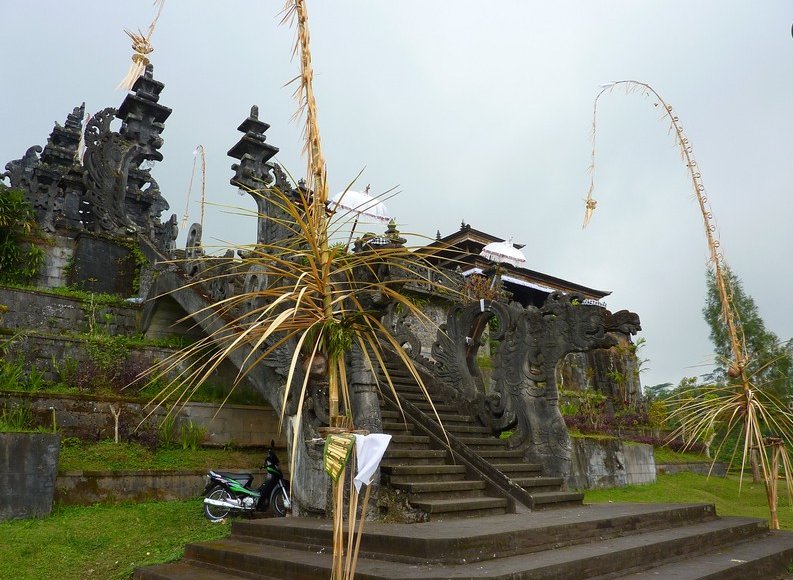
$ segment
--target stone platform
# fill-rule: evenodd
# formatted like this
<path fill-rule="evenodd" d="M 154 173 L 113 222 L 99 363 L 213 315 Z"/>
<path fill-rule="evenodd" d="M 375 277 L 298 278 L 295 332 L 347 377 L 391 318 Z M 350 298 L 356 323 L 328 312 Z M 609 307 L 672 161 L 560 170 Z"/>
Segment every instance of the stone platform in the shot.
<path fill-rule="evenodd" d="M 769 532 L 765 520 L 739 517 L 718 517 L 712 505 L 601 504 L 553 510 L 412 524 L 366 524 L 356 579 L 395 579 L 498 578 L 505 579 L 664 578 L 761 579 L 783 578 L 793 561 L 793 532 Z M 294 518 L 234 521 L 231 536 L 223 540 L 187 545 L 183 561 L 135 570 L 135 579 L 192 579 L 251 578 L 326 579 L 330 577 L 331 555 L 331 521 Z"/>

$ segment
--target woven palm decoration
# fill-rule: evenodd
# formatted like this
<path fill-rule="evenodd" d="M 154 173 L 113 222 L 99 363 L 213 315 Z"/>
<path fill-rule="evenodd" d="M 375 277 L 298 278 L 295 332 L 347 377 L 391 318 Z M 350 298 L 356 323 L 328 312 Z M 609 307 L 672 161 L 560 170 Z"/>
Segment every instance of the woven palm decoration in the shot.
<path fill-rule="evenodd" d="M 355 443 L 355 435 L 348 433 L 332 434 L 328 435 L 325 441 L 323 456 L 323 463 L 326 471 L 332 479 L 334 483 L 337 482 L 349 459 L 350 454 Z"/>
<path fill-rule="evenodd" d="M 163 8 L 165 0 L 155 0 L 154 5 L 156 9 L 156 14 L 154 19 L 149 26 L 145 35 L 142 31 L 134 32 L 125 29 L 125 33 L 131 38 L 133 48 L 132 63 L 126 75 L 117 88 L 127 90 L 131 90 L 135 82 L 144 72 L 147 66 L 150 62 L 148 55 L 154 50 L 150 43 L 150 41 Z"/>

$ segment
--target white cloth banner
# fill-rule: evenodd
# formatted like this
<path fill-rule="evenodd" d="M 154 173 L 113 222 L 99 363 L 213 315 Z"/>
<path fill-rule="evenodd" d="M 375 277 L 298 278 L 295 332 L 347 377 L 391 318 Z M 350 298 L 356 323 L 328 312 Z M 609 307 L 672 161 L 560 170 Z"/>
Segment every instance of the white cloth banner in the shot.
<path fill-rule="evenodd" d="M 387 434 L 376 434 L 363 435 L 355 434 L 356 444 L 356 454 L 358 471 L 354 479 L 354 484 L 358 492 L 360 492 L 361 486 L 370 484 L 375 473 L 390 442 L 392 436 Z"/>

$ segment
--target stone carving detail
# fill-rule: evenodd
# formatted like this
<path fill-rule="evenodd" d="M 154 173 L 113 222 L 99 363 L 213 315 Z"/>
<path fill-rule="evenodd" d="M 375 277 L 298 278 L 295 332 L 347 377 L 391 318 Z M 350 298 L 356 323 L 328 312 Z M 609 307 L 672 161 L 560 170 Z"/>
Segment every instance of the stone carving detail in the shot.
<path fill-rule="evenodd" d="M 230 297 L 234 294 L 233 274 L 234 274 L 233 268 L 234 264 L 233 258 L 234 254 L 232 250 L 228 250 L 222 258 L 213 258 L 211 262 L 211 266 L 204 271 L 208 278 L 205 283 L 210 296 L 216 302 L 222 301 Z"/>
<path fill-rule="evenodd" d="M 126 190 L 126 179 L 133 156 L 133 144 L 122 139 L 118 133 L 111 130 L 111 123 L 115 120 L 117 113 L 116 108 L 108 107 L 94 115 L 87 125 L 85 133 L 86 152 L 84 157 L 85 179 L 87 190 L 85 200 L 86 205 L 84 222 L 87 230 L 97 232 L 113 232 L 117 225 L 131 225 L 131 221 L 126 217 L 124 201 Z"/>
<path fill-rule="evenodd" d="M 397 321 L 393 329 L 393 336 L 407 354 L 415 360 L 421 360 L 421 343 L 419 337 L 411 330 L 410 323 L 406 321 L 406 317 L 400 317 Z"/>
<path fill-rule="evenodd" d="M 556 382 L 556 367 L 566 354 L 613 346 L 618 341 L 607 331 L 619 324 L 638 322 L 638 317 L 622 314 L 616 319 L 600 306 L 582 304 L 580 297 L 556 292 L 549 296 L 542 308 L 530 306 L 525 308 L 516 303 L 505 306 L 495 302 L 482 301 L 465 307 L 459 306 L 452 308 L 445 326 L 432 348 L 436 374 L 448 389 L 454 389 L 458 395 L 483 422 L 495 431 L 513 430 L 509 445 L 525 449 L 527 460 L 541 462 L 550 475 L 566 475 L 569 471 L 571 449 L 566 427 L 558 407 L 558 388 Z M 484 326 L 493 315 L 499 318 L 499 335 L 492 337 L 501 342 L 494 361 L 494 389 L 486 395 L 474 358 Z"/>
<path fill-rule="evenodd" d="M 71 181 L 66 179 L 67 175 L 80 172 L 75 169 L 84 111 L 84 105 L 75 108 L 68 116 L 64 125 L 56 124 L 52 131 L 44 148 L 37 146 L 30 147 L 21 159 L 9 162 L 6 166 L 6 172 L 0 177 L 9 179 L 11 187 L 22 189 L 27 200 L 35 210 L 38 224 L 45 231 L 51 232 L 55 230 L 56 222 L 68 218 L 75 219 L 75 215 L 64 216 L 65 211 L 75 214 L 73 204 L 64 204 L 66 189 L 62 182 Z"/>
<path fill-rule="evenodd" d="M 500 320 L 499 328 L 504 329 L 509 321 L 509 312 L 505 305 L 497 302 L 483 300 L 469 305 L 454 304 L 449 310 L 446 323 L 441 326 L 431 350 L 431 354 L 434 361 L 433 369 L 436 376 L 446 388 L 467 404 L 481 404 L 484 388 L 481 376 L 475 364 L 475 357 L 482 335 L 489 319 L 495 316 Z M 498 340 L 503 336 L 500 330 L 493 338 Z"/>
<path fill-rule="evenodd" d="M 8 162 L 5 167 L 6 171 L 0 177 L 9 179 L 11 188 L 18 188 L 27 191 L 32 190 L 33 174 L 34 170 L 38 165 L 40 160 L 38 154 L 42 153 L 42 146 L 36 145 L 28 148 L 26 152 L 21 159 Z"/>
<path fill-rule="evenodd" d="M 195 277 L 199 275 L 204 267 L 203 259 L 204 253 L 201 245 L 202 231 L 202 226 L 198 223 L 193 223 L 188 232 L 185 250 L 185 269 L 188 276 Z"/>
<path fill-rule="evenodd" d="M 150 65 L 118 108 L 106 108 L 95 115 L 85 126 L 85 154 L 80 158 L 80 140 L 85 112 L 84 104 L 76 108 L 68 115 L 64 125 L 56 124 L 45 147 L 32 146 L 21 159 L 8 163 L 1 177 L 9 179 L 12 187 L 24 189 L 27 199 L 36 211 L 38 223 L 44 231 L 88 232 L 126 235 L 135 232 L 148 236 L 164 253 L 172 255 L 177 232 L 173 220 L 161 224 L 160 215 L 169 207 L 150 172 L 149 163 L 163 159 L 159 150 L 164 143 L 160 135 L 172 110 L 158 103 L 163 84 L 153 78 L 153 69 Z M 111 125 L 116 118 L 121 121 L 119 131 L 112 130 Z"/>
<path fill-rule="evenodd" d="M 171 214 L 168 221 L 160 224 L 157 220 L 152 220 L 154 231 L 154 238 L 157 244 L 169 257 L 174 258 L 176 247 L 176 240 L 178 237 L 178 219 L 176 214 Z"/>

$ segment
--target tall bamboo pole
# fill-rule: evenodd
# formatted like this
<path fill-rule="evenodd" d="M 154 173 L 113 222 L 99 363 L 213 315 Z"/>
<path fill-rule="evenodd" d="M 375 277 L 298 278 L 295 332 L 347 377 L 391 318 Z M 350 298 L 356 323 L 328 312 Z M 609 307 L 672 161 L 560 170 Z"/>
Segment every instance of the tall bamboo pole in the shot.
<path fill-rule="evenodd" d="M 301 109 L 305 114 L 305 148 L 308 158 L 309 188 L 313 190 L 313 201 L 311 205 L 312 218 L 318 226 L 317 230 L 321 236 L 320 242 L 321 264 L 324 279 L 329 281 L 329 275 L 331 258 L 328 246 L 328 216 L 325 208 L 328 198 L 326 163 L 322 149 L 318 121 L 316 101 L 313 89 L 313 71 L 310 47 L 310 35 L 308 25 L 308 15 L 304 0 L 289 0 L 286 9 L 287 14 L 295 13 L 297 21 L 297 46 L 300 57 L 301 75 L 297 94 Z M 331 420 L 331 426 L 338 422 L 339 412 L 339 397 L 338 372 L 334 370 L 340 361 L 329 359 L 329 413 Z M 331 292 L 329 286 L 323 294 L 323 305 L 325 312 L 325 318 L 328 322 L 333 319 L 333 312 Z"/>
<path fill-rule="evenodd" d="M 761 469 L 767 482 L 770 476 L 767 456 L 764 451 L 765 447 L 758 421 L 749 419 L 756 416 L 753 389 L 746 371 L 748 359 L 744 336 L 733 307 L 731 290 L 725 271 L 726 262 L 721 252 L 712 210 L 709 204 L 700 172 L 693 154 L 693 148 L 685 134 L 677 116 L 673 114 L 673 109 L 651 85 L 640 81 L 626 80 L 609 83 L 602 88 L 595 100 L 593 116 L 593 134 L 592 163 L 590 167 L 591 180 L 586 203 L 586 213 L 584 221 L 585 228 L 597 203 L 591 196 L 594 190 L 595 122 L 598 100 L 603 94 L 619 85 L 626 86 L 628 90 L 639 88 L 654 96 L 663 107 L 664 115 L 669 119 L 695 192 L 703 221 L 711 262 L 714 268 L 714 276 L 721 305 L 722 315 L 726 323 L 732 354 L 727 375 L 741 386 L 745 400 L 744 413 L 750 446 L 756 447 L 759 451 Z M 778 529 L 778 520 L 776 520 L 776 494 L 767 483 L 766 487 L 773 528 Z"/>

